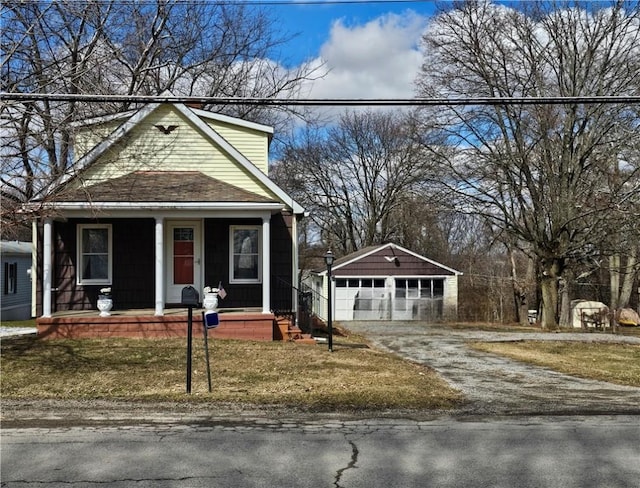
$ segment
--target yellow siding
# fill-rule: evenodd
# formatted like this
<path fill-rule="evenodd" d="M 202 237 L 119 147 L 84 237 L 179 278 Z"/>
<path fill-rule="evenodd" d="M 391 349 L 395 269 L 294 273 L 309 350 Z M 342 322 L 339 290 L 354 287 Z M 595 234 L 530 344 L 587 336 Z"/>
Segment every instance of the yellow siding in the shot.
<path fill-rule="evenodd" d="M 74 135 L 74 158 L 76 162 L 87 153 L 91 149 L 107 138 L 124 120 L 119 121 L 113 121 L 98 125 L 94 125 L 79 128 Z"/>
<path fill-rule="evenodd" d="M 264 173 L 268 174 L 268 134 L 254 129 L 238 126 L 210 119 L 205 119 L 209 126 L 218 132 L 223 138 L 237 149 L 246 157 L 251 161 Z"/>
<path fill-rule="evenodd" d="M 159 108 L 138 124 L 133 131 L 124 138 L 83 173 L 81 178 L 85 185 L 91 185 L 107 179 L 115 178 L 136 171 L 198 171 L 217 179 L 263 196 L 274 197 L 271 193 L 255 178 L 219 147 L 208 139 L 172 106 L 168 105 Z M 238 144 L 245 140 L 251 143 L 259 138 L 254 134 L 244 133 L 248 129 L 240 131 L 240 136 L 232 137 L 232 131 L 228 130 L 229 137 L 227 141 L 233 144 L 230 139 L 235 139 Z M 178 127 L 168 134 L 161 133 L 154 125 L 170 126 L 174 125 Z M 255 148 L 260 145 L 254 143 Z"/>

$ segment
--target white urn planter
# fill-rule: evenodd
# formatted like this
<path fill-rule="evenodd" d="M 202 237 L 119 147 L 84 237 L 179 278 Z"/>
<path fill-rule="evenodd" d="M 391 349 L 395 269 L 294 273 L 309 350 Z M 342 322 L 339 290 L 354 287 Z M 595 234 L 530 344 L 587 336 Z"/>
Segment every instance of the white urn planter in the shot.
<path fill-rule="evenodd" d="M 203 307 L 208 311 L 213 311 L 217 309 L 218 303 L 218 294 L 214 292 L 210 292 L 205 294 L 203 301 Z"/>
<path fill-rule="evenodd" d="M 110 311 L 113 306 L 113 302 L 111 298 L 105 297 L 99 297 L 97 301 L 97 307 L 100 312 L 100 317 L 105 317 L 110 316 Z"/>

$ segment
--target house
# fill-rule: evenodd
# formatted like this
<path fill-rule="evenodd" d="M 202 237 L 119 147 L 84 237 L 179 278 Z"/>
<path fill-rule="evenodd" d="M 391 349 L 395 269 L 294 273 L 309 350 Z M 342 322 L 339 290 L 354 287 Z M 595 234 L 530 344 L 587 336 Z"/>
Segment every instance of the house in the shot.
<path fill-rule="evenodd" d="M 32 246 L 30 242 L 7 241 L 0 241 L 0 255 L 1 259 L 0 270 L 0 281 L 2 285 L 2 293 L 0 303 L 0 321 L 27 320 L 31 318 L 31 294 L 32 288 L 31 284 Z"/>
<path fill-rule="evenodd" d="M 417 320 L 434 321 L 453 320 L 457 319 L 458 278 L 462 273 L 411 251 L 393 243 L 368 247 L 335 260 L 332 267 L 332 275 L 333 319 L 337 321 L 366 320 Z M 327 294 L 328 288 L 327 269 L 314 272 L 311 279 L 314 299 L 314 308 L 318 316 L 323 319 L 327 318 Z"/>
<path fill-rule="evenodd" d="M 274 317 L 282 310 L 293 315 L 298 304 L 293 281 L 297 275 L 297 225 L 305 210 L 268 177 L 268 157 L 273 128 L 207 111 L 179 103 L 151 103 L 138 110 L 92 119 L 76 124 L 74 174 L 62 178 L 46 192 L 31 202 L 29 208 L 38 215 L 34 243 L 38 251 L 35 278 L 39 334 L 58 336 L 101 335 L 172 335 L 184 333 L 185 311 L 181 304 L 183 288 L 193 285 L 202 300 L 203 288 L 223 284 L 227 295 L 220 305 L 226 313 L 216 333 L 223 336 L 271 340 Z M 96 307 L 101 288 L 110 288 L 114 307 L 110 317 L 99 317 Z"/>

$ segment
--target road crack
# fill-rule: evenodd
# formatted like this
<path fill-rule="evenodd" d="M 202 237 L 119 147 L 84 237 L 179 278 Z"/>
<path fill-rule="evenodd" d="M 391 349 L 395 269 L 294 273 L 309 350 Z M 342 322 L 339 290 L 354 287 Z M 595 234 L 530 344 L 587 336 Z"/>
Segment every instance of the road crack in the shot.
<path fill-rule="evenodd" d="M 334 482 L 334 486 L 337 488 L 341 488 L 340 482 L 343 475 L 347 470 L 357 468 L 357 464 L 359 453 L 359 451 L 356 445 L 353 441 L 350 440 L 348 441 L 351 446 L 352 450 L 350 462 L 348 463 L 346 467 L 340 469 L 336 472 L 336 476 Z"/>

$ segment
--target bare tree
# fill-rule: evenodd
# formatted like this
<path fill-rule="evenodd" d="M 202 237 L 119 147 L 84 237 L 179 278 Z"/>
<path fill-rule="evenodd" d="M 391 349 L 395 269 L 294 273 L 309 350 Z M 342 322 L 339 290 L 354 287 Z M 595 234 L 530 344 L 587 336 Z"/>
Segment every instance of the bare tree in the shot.
<path fill-rule="evenodd" d="M 181 2 L 158 0 L 147 2 L 120 2 L 116 0 L 63 0 L 55 2 L 1 2 L 2 27 L 0 34 L 2 54 L 1 90 L 8 93 L 158 95 L 170 90 L 174 95 L 207 97 L 220 96 L 251 96 L 288 98 L 294 96 L 304 80 L 314 77 L 314 71 L 305 65 L 289 71 L 271 59 L 280 53 L 276 51 L 292 38 L 278 32 L 278 26 L 265 10 L 245 3 Z M 72 130 L 69 122 L 137 107 L 130 102 L 106 103 L 54 102 L 43 100 L 38 102 L 4 103 L 0 109 L 0 128 L 3 139 L 1 181 L 3 194 L 11 196 L 6 202 L 27 200 L 51 181 L 72 169 Z M 258 122 L 273 124 L 285 123 L 291 112 L 279 107 L 209 106 L 205 107 Z"/>
<path fill-rule="evenodd" d="M 639 152 L 638 115 L 622 104 L 525 105 L 502 103 L 491 106 L 452 107 L 424 114 L 430 125 L 442 131 L 455 155 L 445 158 L 449 177 L 439 182 L 453 192 L 456 205 L 465 211 L 480 215 L 536 259 L 540 272 L 538 277 L 543 303 L 543 325 L 550 328 L 557 326 L 558 282 L 568 266 L 597 252 L 606 235 L 621 229 L 631 217 L 628 210 L 639 194 L 637 159 L 623 156 Z M 508 97 L 621 95 L 637 93 L 640 76 L 640 16 L 637 4 L 614 3 L 606 8 L 591 2 L 569 4 L 529 3 L 523 5 L 524 11 L 485 2 L 466 2 L 436 16 L 424 37 L 425 61 L 418 81 L 419 93 L 424 96 L 461 96 Z M 612 158 L 624 168 L 612 179 Z"/>
<path fill-rule="evenodd" d="M 279 183 L 287 189 L 311 210 L 318 236 L 339 254 L 346 254 L 366 246 L 386 242 L 401 236 L 402 226 L 401 212 L 408 201 L 415 202 L 425 180 L 431 164 L 417 136 L 416 129 L 410 118 L 405 115 L 382 112 L 345 112 L 337 125 L 327 128 L 308 128 L 302 137 L 288 147 L 273 173 Z"/>

